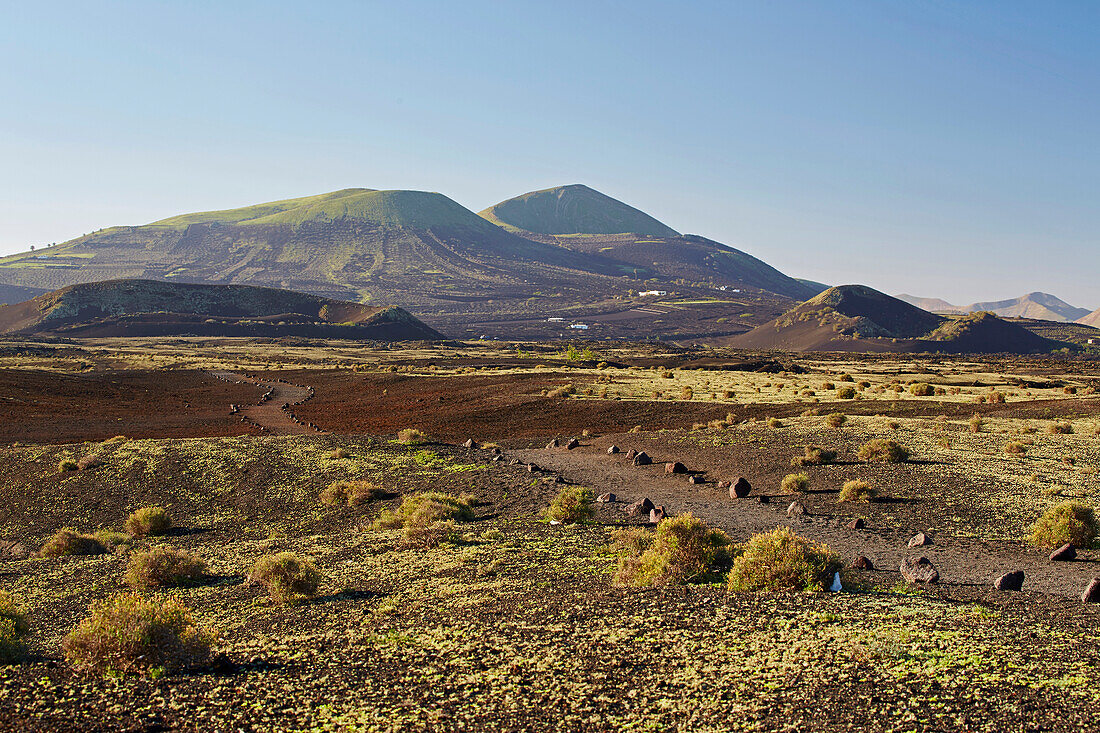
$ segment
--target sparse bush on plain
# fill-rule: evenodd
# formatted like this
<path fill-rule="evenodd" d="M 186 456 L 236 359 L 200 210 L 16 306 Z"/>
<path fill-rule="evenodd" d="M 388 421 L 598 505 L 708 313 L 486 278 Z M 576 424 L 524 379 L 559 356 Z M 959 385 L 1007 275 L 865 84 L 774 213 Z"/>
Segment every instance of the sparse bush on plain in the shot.
<path fill-rule="evenodd" d="M 710 528 L 701 520 L 688 513 L 661 522 L 653 532 L 638 528 L 623 530 L 616 533 L 614 548 L 619 556 L 619 566 L 614 580 L 620 585 L 646 587 L 666 584 L 704 581 L 716 576 L 728 565 L 730 538 L 721 530 Z"/>
<path fill-rule="evenodd" d="M 19 606 L 8 592 L 0 590 L 0 664 L 13 664 L 22 661 L 26 656 L 27 651 L 26 638 L 29 634 L 30 629 L 25 610 Z"/>
<path fill-rule="evenodd" d="M 277 554 L 261 557 L 252 567 L 247 578 L 248 582 L 264 586 L 273 600 L 281 604 L 286 604 L 298 598 L 315 596 L 322 580 L 322 575 L 311 559 L 289 552 L 282 552 Z"/>
<path fill-rule="evenodd" d="M 158 546 L 135 554 L 130 559 L 123 581 L 134 589 L 147 590 L 163 587 L 183 587 L 199 584 L 206 579 L 206 563 L 200 558 L 180 549 L 168 546 Z"/>
<path fill-rule="evenodd" d="M 363 480 L 347 480 L 333 482 L 323 490 L 319 496 L 321 503 L 330 506 L 358 506 L 384 497 L 389 494 L 380 486 L 372 482 Z"/>
<path fill-rule="evenodd" d="M 1071 543 L 1080 548 L 1089 548 L 1094 544 L 1098 534 L 1098 528 L 1094 508 L 1078 501 L 1066 501 L 1048 509 L 1032 527 L 1030 541 L 1036 546 L 1050 548 L 1058 547 L 1067 543 Z"/>
<path fill-rule="evenodd" d="M 1068 422 L 1054 422 L 1047 425 L 1047 434 L 1073 434 L 1074 430 L 1072 424 Z"/>
<path fill-rule="evenodd" d="M 810 477 L 805 473 L 789 474 L 784 477 L 781 482 L 781 489 L 786 493 L 804 493 L 808 491 L 810 487 Z"/>
<path fill-rule="evenodd" d="M 136 537 L 164 535 L 172 525 L 171 519 L 165 510 L 158 506 L 146 506 L 138 509 L 131 513 L 124 524 L 127 532 Z"/>
<path fill-rule="evenodd" d="M 979 414 L 975 414 L 968 420 L 969 429 L 971 433 L 979 433 L 983 432 L 985 421 Z"/>
<path fill-rule="evenodd" d="M 932 385 L 925 383 L 915 383 L 909 386 L 910 393 L 915 396 L 930 396 L 934 395 L 935 390 Z"/>
<path fill-rule="evenodd" d="M 769 532 L 755 535 L 744 545 L 742 553 L 734 561 L 727 580 L 727 588 L 731 591 L 780 591 L 784 590 L 817 591 L 830 588 L 836 572 L 840 571 L 841 563 L 827 546 L 801 537 L 785 526 Z"/>
<path fill-rule="evenodd" d="M 837 457 L 836 451 L 826 449 L 813 445 L 805 445 L 803 456 L 797 456 L 791 459 L 791 465 L 796 467 L 807 465 L 824 465 L 834 463 Z"/>
<path fill-rule="evenodd" d="M 866 443 L 859 449 L 858 458 L 863 461 L 878 462 L 899 463 L 907 461 L 910 455 L 909 451 L 895 440 L 876 438 Z"/>
<path fill-rule="evenodd" d="M 102 529 L 96 531 L 92 536 L 97 540 L 109 551 L 114 551 L 118 546 L 129 545 L 135 540 L 131 535 L 124 533 L 111 530 Z"/>
<path fill-rule="evenodd" d="M 79 467 L 76 461 L 67 458 L 59 461 L 58 468 L 58 472 L 71 472 L 79 470 Z"/>
<path fill-rule="evenodd" d="M 93 453 L 94 454 L 89 454 L 82 457 L 77 461 L 77 469 L 82 471 L 91 469 L 100 466 L 102 462 L 99 456 Z"/>
<path fill-rule="evenodd" d="M 406 546 L 431 547 L 452 538 L 455 521 L 468 521 L 474 518 L 474 512 L 468 500 L 440 492 L 427 492 L 406 496 L 396 512 L 383 511 L 372 525 L 377 529 L 403 529 L 402 541 Z"/>
<path fill-rule="evenodd" d="M 1007 401 L 1004 393 L 996 391 L 990 393 L 987 397 L 989 403 L 998 404 L 1003 404 Z"/>
<path fill-rule="evenodd" d="M 836 428 L 842 427 L 847 421 L 847 415 L 839 412 L 833 412 L 826 416 L 826 424 L 831 427 Z"/>
<path fill-rule="evenodd" d="M 87 616 L 63 639 L 62 646 L 67 661 L 78 670 L 111 673 L 159 675 L 164 672 L 173 672 L 205 661 L 215 640 L 214 634 L 196 625 L 189 609 L 174 600 L 149 600 L 137 594 L 125 593 L 91 605 Z"/>
<path fill-rule="evenodd" d="M 566 523 L 580 523 L 588 521 L 594 516 L 593 501 L 593 493 L 587 488 L 576 486 L 565 486 L 547 509 L 547 514 L 550 519 Z"/>
<path fill-rule="evenodd" d="M 97 555 L 107 552 L 107 548 L 96 536 L 80 533 L 71 528 L 63 528 L 50 537 L 40 550 L 42 555 L 48 557 L 56 557 L 80 555 Z"/>
<path fill-rule="evenodd" d="M 546 396 L 554 398 L 565 398 L 575 393 L 575 386 L 571 384 L 572 385 L 561 386 L 547 391 Z"/>
<path fill-rule="evenodd" d="M 855 388 L 850 386 L 846 386 L 836 390 L 836 396 L 838 399 L 849 400 L 855 399 L 857 395 L 857 392 Z"/>
<path fill-rule="evenodd" d="M 854 479 L 845 482 L 838 496 L 838 502 L 869 502 L 874 500 L 877 495 L 877 491 L 864 481 L 859 479 Z"/>
<path fill-rule="evenodd" d="M 767 426 L 771 428 L 779 428 L 784 426 L 781 420 L 775 417 L 770 417 L 767 421 Z"/>
<path fill-rule="evenodd" d="M 424 433 L 418 429 L 412 428 L 406 428 L 399 431 L 397 435 L 397 442 L 407 445 L 416 445 L 429 442 L 429 437 Z"/>
<path fill-rule="evenodd" d="M 1021 441 L 1013 440 L 1008 442 L 1004 445 L 1003 450 L 1006 454 L 1015 455 L 1022 455 L 1026 454 L 1028 450 L 1028 446 Z"/>
<path fill-rule="evenodd" d="M 345 448 L 339 448 L 329 452 L 326 456 L 329 460 L 337 460 L 344 459 L 348 458 L 350 454 Z"/>

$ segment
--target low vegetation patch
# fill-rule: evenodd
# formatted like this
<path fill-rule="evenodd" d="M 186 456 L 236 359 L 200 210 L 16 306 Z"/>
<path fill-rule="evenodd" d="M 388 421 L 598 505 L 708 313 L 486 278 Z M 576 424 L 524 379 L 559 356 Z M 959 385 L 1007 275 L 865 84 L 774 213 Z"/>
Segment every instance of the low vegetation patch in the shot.
<path fill-rule="evenodd" d="M 24 610 L 19 606 L 8 592 L 0 590 L 0 664 L 11 664 L 21 662 L 26 656 L 27 650 L 26 639 L 29 634 L 30 627 Z"/>
<path fill-rule="evenodd" d="M 877 438 L 867 442 L 859 449 L 858 458 L 863 461 L 897 463 L 905 462 L 909 458 L 910 454 L 908 450 L 893 439 L 887 439 Z"/>
<path fill-rule="evenodd" d="M 837 455 L 836 451 L 829 450 L 813 445 L 805 445 L 803 456 L 797 456 L 791 459 L 791 466 L 818 465 L 823 465 L 835 462 Z"/>
<path fill-rule="evenodd" d="M 826 424 L 831 427 L 836 428 L 842 427 L 847 421 L 847 415 L 839 412 L 833 412 L 826 416 Z"/>
<path fill-rule="evenodd" d="M 407 445 L 417 445 L 426 443 L 430 441 L 429 437 L 424 433 L 418 429 L 412 428 L 406 428 L 399 431 L 397 435 L 397 442 Z"/>
<path fill-rule="evenodd" d="M 979 414 L 975 414 L 969 419 L 968 423 L 969 429 L 971 433 L 979 433 L 983 432 L 984 426 L 984 419 Z"/>
<path fill-rule="evenodd" d="M 855 399 L 857 395 L 857 392 L 855 388 L 850 386 L 846 386 L 836 390 L 836 395 L 838 399 L 849 400 Z"/>
<path fill-rule="evenodd" d="M 136 673 L 157 676 L 201 663 L 209 657 L 214 635 L 196 625 L 189 609 L 174 600 L 157 601 L 127 592 L 91 605 L 88 614 L 61 643 L 67 661 L 78 670 L 108 673 Z"/>
<path fill-rule="evenodd" d="M 909 386 L 910 393 L 915 396 L 930 396 L 934 395 L 935 391 L 934 387 L 932 385 L 925 383 L 915 383 Z"/>
<path fill-rule="evenodd" d="M 859 479 L 854 479 L 845 482 L 838 496 L 838 502 L 869 502 L 874 500 L 877 495 L 877 491 L 864 481 Z"/>
<path fill-rule="evenodd" d="M 125 530 L 135 537 L 154 536 L 164 535 L 171 527 L 171 519 L 165 510 L 158 506 L 147 506 L 138 509 L 129 515 L 125 523 Z"/>
<path fill-rule="evenodd" d="M 107 552 L 107 547 L 96 536 L 80 533 L 71 528 L 63 528 L 50 537 L 41 549 L 41 555 L 48 557 L 57 557 L 77 555 L 95 555 Z"/>
<path fill-rule="evenodd" d="M 591 520 L 594 515 L 592 490 L 577 486 L 567 486 L 555 497 L 547 511 L 547 515 L 550 519 L 565 523 L 583 523 Z"/>
<path fill-rule="evenodd" d="M 330 506 L 357 506 L 386 497 L 388 493 L 381 486 L 369 481 L 359 480 L 355 481 L 337 481 L 332 483 L 323 490 L 319 497 L 321 503 Z"/>
<path fill-rule="evenodd" d="M 80 470 L 77 462 L 71 459 L 63 459 L 59 461 L 58 468 L 58 472 L 70 472 Z"/>
<path fill-rule="evenodd" d="M 455 521 L 468 521 L 474 519 L 474 513 L 469 500 L 464 497 L 458 497 L 440 492 L 426 492 L 407 496 L 396 512 L 383 511 L 375 521 L 373 526 L 377 529 L 392 529 L 399 528 L 403 530 L 402 544 L 412 547 L 431 547 L 453 538 Z"/>
<path fill-rule="evenodd" d="M 619 565 L 614 582 L 624 586 L 644 587 L 676 583 L 700 582 L 717 578 L 729 564 L 731 539 L 721 530 L 708 527 L 703 521 L 688 513 L 661 522 L 653 532 L 639 528 L 623 530 L 616 533 L 614 549 L 619 556 Z"/>
<path fill-rule="evenodd" d="M 816 591 L 828 589 L 841 566 L 840 561 L 826 545 L 817 543 L 797 535 L 787 527 L 781 527 L 770 532 L 755 535 L 744 545 L 742 553 L 734 560 L 728 577 L 727 586 L 730 591 L 772 591 L 793 590 Z"/>
<path fill-rule="evenodd" d="M 206 579 L 206 564 L 202 559 L 183 550 L 167 546 L 159 546 L 134 554 L 130 559 L 123 581 L 134 589 L 149 590 L 162 587 L 181 587 L 199 584 Z"/>
<path fill-rule="evenodd" d="M 322 580 L 322 575 L 312 560 L 290 552 L 283 552 L 276 554 L 262 557 L 254 564 L 247 577 L 249 583 L 263 585 L 273 600 L 280 604 L 286 604 L 298 599 L 315 596 Z"/>
<path fill-rule="evenodd" d="M 1081 548 L 1089 548 L 1094 544 L 1098 533 L 1098 528 L 1094 508 L 1077 501 L 1066 501 L 1048 509 L 1032 527 L 1030 538 L 1031 543 L 1040 547 L 1053 548 L 1069 543 Z"/>
<path fill-rule="evenodd" d="M 784 477 L 781 482 L 781 489 L 786 493 L 804 493 L 808 491 L 810 487 L 810 477 L 805 473 L 799 473 L 797 474 L 789 474 Z"/>
<path fill-rule="evenodd" d="M 1028 446 L 1021 441 L 1013 440 L 1014 441 L 1009 441 L 1004 445 L 1003 450 L 1006 454 L 1015 455 L 1022 455 L 1026 454 L 1028 450 Z"/>
<path fill-rule="evenodd" d="M 1074 430 L 1072 424 L 1068 422 L 1055 422 L 1047 425 L 1047 430 L 1048 434 L 1073 434 Z"/>

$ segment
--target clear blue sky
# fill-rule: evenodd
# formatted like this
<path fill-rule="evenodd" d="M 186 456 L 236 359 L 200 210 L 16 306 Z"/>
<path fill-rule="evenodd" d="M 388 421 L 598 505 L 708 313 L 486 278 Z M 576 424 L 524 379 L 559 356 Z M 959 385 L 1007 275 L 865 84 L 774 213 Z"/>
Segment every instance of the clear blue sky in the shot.
<path fill-rule="evenodd" d="M 221 208 L 354 186 L 439 190 L 474 210 L 532 189 L 580 181 L 638 207 L 684 232 L 702 234 L 752 253 L 792 275 L 969 302 L 1045 290 L 1089 309 L 1100 305 L 1100 2 L 899 2 L 666 2 L 189 2 L 4 3 L 0 24 L 0 252 L 10 252 L 110 225 L 143 223 L 181 212 Z"/>

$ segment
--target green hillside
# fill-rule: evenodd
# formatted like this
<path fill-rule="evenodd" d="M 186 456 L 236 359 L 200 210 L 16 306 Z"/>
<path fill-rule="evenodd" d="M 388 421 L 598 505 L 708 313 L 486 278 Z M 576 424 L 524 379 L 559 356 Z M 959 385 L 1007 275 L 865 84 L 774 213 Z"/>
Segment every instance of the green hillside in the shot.
<path fill-rule="evenodd" d="M 581 184 L 575 184 L 530 192 L 499 203 L 479 213 L 493 223 L 535 233 L 555 235 L 570 234 L 610 234 L 629 233 L 665 237 L 679 236 L 677 232 L 644 212 Z"/>

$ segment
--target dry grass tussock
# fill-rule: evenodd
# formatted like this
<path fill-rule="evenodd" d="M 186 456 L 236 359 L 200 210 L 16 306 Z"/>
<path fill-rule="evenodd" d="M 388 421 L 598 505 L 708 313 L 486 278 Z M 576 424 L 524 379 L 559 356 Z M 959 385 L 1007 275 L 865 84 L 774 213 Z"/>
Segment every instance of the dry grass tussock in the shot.
<path fill-rule="evenodd" d="M 358 506 L 388 496 L 388 492 L 380 486 L 372 482 L 363 480 L 335 481 L 323 489 L 319 497 L 321 503 L 330 506 Z"/>
<path fill-rule="evenodd" d="M 433 547 L 442 542 L 453 539 L 456 521 L 471 521 L 474 517 L 470 497 L 458 497 L 440 492 L 426 492 L 406 496 L 395 513 L 385 509 L 373 523 L 374 529 L 403 529 L 402 544 L 408 547 Z"/>
<path fill-rule="evenodd" d="M 575 486 L 565 486 L 555 498 L 547 510 L 547 515 L 550 519 L 565 523 L 583 523 L 591 520 L 594 516 L 593 499 L 593 494 L 591 490 L 583 487 Z"/>
<path fill-rule="evenodd" d="M 755 535 L 744 545 L 741 553 L 734 561 L 727 580 L 727 588 L 732 591 L 780 591 L 784 590 L 817 591 L 828 589 L 841 566 L 840 561 L 826 545 L 817 543 L 797 535 L 787 527 L 781 527 L 770 532 Z"/>
<path fill-rule="evenodd" d="M 1070 542 L 1080 548 L 1090 548 L 1095 542 L 1099 531 L 1094 509 L 1088 505 L 1075 501 L 1066 501 L 1048 509 L 1031 528 L 1030 542 L 1038 547 L 1054 548 Z"/>
<path fill-rule="evenodd" d="M 18 605 L 10 594 L 0 589 L 0 664 L 6 664 L 17 663 L 26 657 L 27 650 L 26 639 L 29 634 L 30 629 L 25 610 Z"/>
<path fill-rule="evenodd" d="M 152 536 L 159 536 L 165 534 L 170 528 L 172 523 L 171 519 L 165 510 L 158 506 L 147 506 L 138 509 L 129 515 L 125 523 L 125 530 L 135 537 Z"/>
<path fill-rule="evenodd" d="M 202 559 L 183 550 L 168 546 L 159 546 L 134 554 L 130 559 L 123 581 L 133 588 L 141 590 L 150 590 L 163 587 L 183 587 L 202 583 L 206 578 L 206 563 Z"/>
<path fill-rule="evenodd" d="M 638 528 L 620 530 L 615 535 L 613 550 L 620 558 L 615 580 L 618 585 L 641 587 L 678 583 L 699 582 L 717 578 L 729 564 L 731 539 L 721 530 L 710 528 L 701 520 L 688 513 L 660 522 L 654 531 Z"/>
<path fill-rule="evenodd" d="M 261 557 L 253 566 L 248 575 L 247 581 L 251 584 L 259 584 L 265 587 L 272 599 L 278 604 L 286 604 L 300 598 L 307 598 L 315 596 L 322 580 L 322 575 L 311 559 L 287 551 L 278 554 Z"/>

